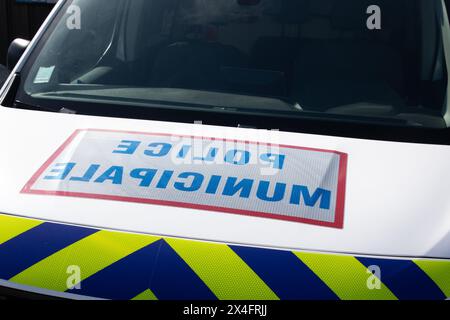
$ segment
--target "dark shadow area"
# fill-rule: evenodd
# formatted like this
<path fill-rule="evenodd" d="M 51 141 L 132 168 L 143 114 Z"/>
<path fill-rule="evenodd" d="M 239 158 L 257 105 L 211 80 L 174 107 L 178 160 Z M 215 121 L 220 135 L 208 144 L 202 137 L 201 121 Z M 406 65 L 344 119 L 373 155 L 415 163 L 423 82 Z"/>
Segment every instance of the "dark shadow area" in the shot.
<path fill-rule="evenodd" d="M 51 10 L 54 5 L 48 4 L 39 4 L 35 3 L 31 4 L 21 3 L 17 3 L 16 0 L 0 0 L 0 64 L 6 65 L 6 56 L 8 47 L 12 40 L 16 38 L 22 38 L 30 40 L 34 35 Z"/>

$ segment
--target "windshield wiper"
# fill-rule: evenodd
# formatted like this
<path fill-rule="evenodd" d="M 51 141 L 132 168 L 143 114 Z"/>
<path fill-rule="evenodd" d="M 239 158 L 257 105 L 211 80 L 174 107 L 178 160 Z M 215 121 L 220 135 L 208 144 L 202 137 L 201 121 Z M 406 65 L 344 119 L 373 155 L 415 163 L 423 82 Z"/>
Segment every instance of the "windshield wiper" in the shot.
<path fill-rule="evenodd" d="M 21 109 L 35 110 L 53 112 L 58 113 L 75 114 L 78 113 L 74 110 L 69 109 L 64 107 L 50 107 L 39 105 L 33 105 L 24 103 L 19 101 L 15 101 L 13 105 L 13 107 Z"/>
<path fill-rule="evenodd" d="M 77 112 L 63 107 L 55 107 L 55 108 L 38 105 L 32 105 L 21 102 L 16 100 L 16 96 L 20 83 L 20 78 L 21 78 L 19 73 L 14 73 L 13 77 L 5 91 L 4 95 L 0 96 L 0 104 L 6 106 L 23 109 L 36 110 L 53 112 L 74 114 Z"/>
<path fill-rule="evenodd" d="M 295 108 L 296 112 L 285 110 L 257 110 L 253 108 L 207 104 L 191 102 L 170 101 L 147 99 L 139 99 L 135 98 L 131 102 L 129 98 L 104 96 L 65 91 L 67 92 L 56 92 L 40 93 L 38 97 L 62 97 L 66 98 L 87 100 L 90 102 L 103 104 L 106 103 L 123 104 L 128 107 L 133 106 L 139 106 L 151 107 L 161 109 L 204 111 L 227 113 L 232 113 L 244 115 L 249 115 L 270 116 L 279 118 L 296 117 L 306 119 L 357 123 L 378 124 L 382 125 L 405 126 L 422 126 L 421 124 L 405 119 L 390 117 L 371 116 L 370 117 L 352 114 L 336 114 L 303 109 L 298 103 L 287 98 L 273 97 L 271 99 L 278 99 L 287 105 Z M 59 112 L 63 112 L 63 108 L 56 108 L 49 111 Z"/>

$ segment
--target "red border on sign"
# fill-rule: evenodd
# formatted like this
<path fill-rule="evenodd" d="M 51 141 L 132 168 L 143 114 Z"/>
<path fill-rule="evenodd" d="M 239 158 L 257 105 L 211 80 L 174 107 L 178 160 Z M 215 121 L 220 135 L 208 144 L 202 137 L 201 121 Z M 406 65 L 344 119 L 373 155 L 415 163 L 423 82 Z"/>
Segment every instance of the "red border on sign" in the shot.
<path fill-rule="evenodd" d="M 276 146 L 284 148 L 339 154 L 339 167 L 337 193 L 335 211 L 335 222 L 325 222 L 312 219 L 284 216 L 275 214 L 253 211 L 214 206 L 162 200 L 147 199 L 131 197 L 75 192 L 38 190 L 32 188 L 36 181 L 72 142 L 82 132 L 107 132 L 133 134 L 157 136 L 174 136 L 183 138 L 202 139 L 206 139 L 214 141 L 233 141 L 237 143 L 244 143 L 271 146 L 275 144 L 250 141 L 236 140 L 188 135 L 143 132 L 99 129 L 78 129 L 70 136 L 38 170 L 26 184 L 21 191 L 21 193 L 28 194 L 57 196 L 74 197 L 140 203 L 168 206 L 219 212 L 257 217 L 304 223 L 321 226 L 342 229 L 344 225 L 345 195 L 346 189 L 346 181 L 348 157 L 346 153 L 330 150 L 277 144 Z"/>

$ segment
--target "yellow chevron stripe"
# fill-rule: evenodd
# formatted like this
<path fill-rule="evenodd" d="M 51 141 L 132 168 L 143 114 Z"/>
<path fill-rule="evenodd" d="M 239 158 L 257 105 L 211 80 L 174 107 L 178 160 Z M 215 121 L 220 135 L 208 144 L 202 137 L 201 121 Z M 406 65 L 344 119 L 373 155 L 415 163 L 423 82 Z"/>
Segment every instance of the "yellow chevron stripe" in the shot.
<path fill-rule="evenodd" d="M 146 290 L 132 299 L 133 300 L 148 300 L 146 301 L 154 300 L 158 300 L 154 293 L 149 289 Z"/>
<path fill-rule="evenodd" d="M 75 243 L 39 262 L 12 278 L 10 281 L 21 284 L 58 291 L 65 291 L 74 285 L 70 279 L 72 274 L 68 274 L 68 266 L 77 266 L 81 271 L 80 279 L 83 280 L 94 274 L 117 261 L 142 248 L 160 239 L 159 237 L 123 233 L 106 231 L 100 231 Z"/>
<path fill-rule="evenodd" d="M 169 244 L 205 283 L 217 297 L 222 300 L 274 300 L 279 298 L 276 295 L 247 264 L 230 248 L 226 245 L 182 240 L 178 239 L 165 239 Z"/>
<path fill-rule="evenodd" d="M 20 218 L 11 216 L 4 215 L 0 215 L 0 245 L 25 232 L 43 223 L 35 220 Z"/>
<path fill-rule="evenodd" d="M 302 261 L 343 300 L 392 300 L 397 299 L 393 293 L 382 283 L 380 289 L 369 289 L 367 282 L 371 274 L 367 273 L 367 268 L 354 257 L 341 255 L 332 255 L 295 252 L 293 253 Z"/>
<path fill-rule="evenodd" d="M 439 260 L 414 260 L 413 262 L 419 266 L 436 284 L 439 288 L 443 291 L 447 298 L 450 298 L 450 261 L 446 260 L 447 261 Z"/>

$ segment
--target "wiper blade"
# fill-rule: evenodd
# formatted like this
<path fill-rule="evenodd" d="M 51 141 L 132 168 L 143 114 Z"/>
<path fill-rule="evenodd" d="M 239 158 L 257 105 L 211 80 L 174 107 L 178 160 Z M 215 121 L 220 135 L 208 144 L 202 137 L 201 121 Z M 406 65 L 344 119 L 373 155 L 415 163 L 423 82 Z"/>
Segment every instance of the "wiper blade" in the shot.
<path fill-rule="evenodd" d="M 50 107 L 39 105 L 32 105 L 24 103 L 19 101 L 15 101 L 13 105 L 15 108 L 33 110 L 46 111 L 51 112 L 62 113 L 71 114 L 75 114 L 78 113 L 74 110 L 69 109 L 64 107 Z"/>
<path fill-rule="evenodd" d="M 343 115 L 316 111 L 304 109 L 297 102 L 287 98 L 279 97 L 270 97 L 279 100 L 297 110 L 291 110 L 258 110 L 251 108 L 206 104 L 191 102 L 167 101 L 155 99 L 142 99 L 134 98 L 131 102 L 129 98 L 105 96 L 64 91 L 66 92 L 54 92 L 40 93 L 39 97 L 62 97 L 72 99 L 85 99 L 91 102 L 112 103 L 117 104 L 124 102 L 127 107 L 134 106 L 150 106 L 154 108 L 180 110 L 207 111 L 214 112 L 243 114 L 250 115 L 271 116 L 279 118 L 295 117 L 314 120 L 372 124 L 400 126 L 422 126 L 415 122 L 405 119 L 390 117 L 371 116 L 371 117 L 349 114 Z M 50 110 L 56 112 L 62 112 L 62 108 Z"/>

